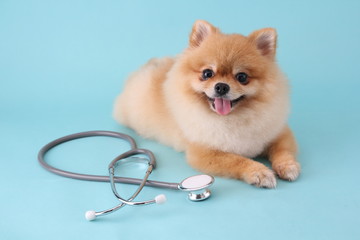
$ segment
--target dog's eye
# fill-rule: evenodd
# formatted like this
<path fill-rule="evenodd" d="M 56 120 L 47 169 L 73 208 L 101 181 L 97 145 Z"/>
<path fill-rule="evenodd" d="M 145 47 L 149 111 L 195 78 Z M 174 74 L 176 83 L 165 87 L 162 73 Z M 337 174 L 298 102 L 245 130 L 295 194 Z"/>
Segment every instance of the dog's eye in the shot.
<path fill-rule="evenodd" d="M 235 75 L 235 77 L 241 84 L 245 85 L 249 82 L 248 77 L 248 75 L 246 73 L 242 72 L 238 73 Z"/>
<path fill-rule="evenodd" d="M 205 69 L 204 71 L 203 69 L 202 75 L 202 79 L 205 80 L 206 80 L 214 76 L 214 72 L 210 69 Z"/>

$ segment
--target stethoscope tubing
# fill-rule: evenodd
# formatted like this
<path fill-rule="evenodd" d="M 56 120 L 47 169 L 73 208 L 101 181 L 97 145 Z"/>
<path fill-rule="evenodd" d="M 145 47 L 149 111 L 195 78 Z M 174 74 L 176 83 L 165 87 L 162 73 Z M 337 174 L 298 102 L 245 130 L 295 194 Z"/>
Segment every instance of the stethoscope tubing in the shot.
<path fill-rule="evenodd" d="M 72 134 L 59 138 L 50 142 L 43 147 L 41 149 L 38 154 L 38 160 L 41 166 L 45 169 L 53 173 L 64 177 L 81 180 L 89 181 L 106 182 L 110 182 L 110 178 L 111 177 L 107 176 L 84 174 L 67 171 L 53 167 L 45 161 L 45 156 L 47 152 L 56 146 L 65 142 L 81 138 L 91 137 L 98 136 L 105 136 L 117 138 L 122 139 L 126 141 L 130 144 L 130 149 L 129 151 L 137 149 L 137 146 L 134 139 L 128 135 L 116 132 L 108 131 L 94 130 L 96 131 L 89 131 Z M 147 180 L 144 185 L 146 186 L 171 189 L 175 190 L 179 190 L 179 184 L 177 183 L 164 182 L 160 181 Z M 117 183 L 133 184 L 138 185 L 142 184 L 142 179 L 123 177 L 114 177 L 114 182 Z"/>

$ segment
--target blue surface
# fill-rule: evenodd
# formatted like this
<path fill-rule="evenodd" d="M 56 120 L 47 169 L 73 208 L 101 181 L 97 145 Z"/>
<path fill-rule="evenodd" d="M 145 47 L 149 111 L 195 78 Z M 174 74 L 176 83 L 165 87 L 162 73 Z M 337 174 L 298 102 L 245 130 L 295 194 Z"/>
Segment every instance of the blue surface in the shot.
<path fill-rule="evenodd" d="M 171 1 L 4 1 L 0 2 L 0 188 L 0 239 L 219 239 L 359 239 L 360 190 L 358 183 L 360 164 L 358 153 L 359 145 L 360 99 L 359 95 L 360 83 L 359 75 L 360 1 L 197 1 L 178 3 Z M 117 204 L 107 184 L 70 180 L 48 173 L 39 166 L 36 159 L 37 152 L 46 143 L 55 138 L 75 132 L 98 129 L 122 131 L 130 134 L 136 138 L 140 147 L 152 149 L 158 158 L 158 167 L 150 179 L 178 181 L 197 172 L 186 164 L 183 154 L 152 141 L 142 139 L 132 131 L 116 124 L 111 116 L 113 99 L 120 92 L 127 75 L 151 57 L 174 55 L 186 47 L 189 32 L 195 19 L 206 19 L 226 32 L 239 32 L 247 34 L 256 29 L 269 26 L 277 28 L 279 36 L 278 61 L 291 80 L 293 105 L 290 122 L 298 140 L 301 151 L 299 157 L 303 172 L 298 181 L 291 183 L 279 180 L 277 190 L 258 189 L 239 181 L 216 177 L 212 198 L 205 202 L 193 203 L 186 200 L 183 193 L 168 190 L 146 189 L 139 199 L 147 199 L 164 192 L 168 198 L 167 205 L 128 208 L 93 222 L 84 221 L 83 213 L 89 209 L 102 210 Z M 122 142 L 114 139 L 96 138 L 66 144 L 51 152 L 47 158 L 55 165 L 66 169 L 106 175 L 108 162 L 125 148 Z M 124 186 L 121 191 L 129 195 L 132 187 Z"/>

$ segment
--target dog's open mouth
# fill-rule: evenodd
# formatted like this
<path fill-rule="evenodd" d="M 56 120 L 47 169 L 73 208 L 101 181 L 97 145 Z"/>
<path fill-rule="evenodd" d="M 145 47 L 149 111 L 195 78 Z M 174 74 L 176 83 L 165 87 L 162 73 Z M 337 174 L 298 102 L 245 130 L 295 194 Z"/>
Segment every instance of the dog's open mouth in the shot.
<path fill-rule="evenodd" d="M 243 95 L 241 96 L 233 100 L 232 100 L 225 98 L 218 97 L 212 98 L 208 97 L 210 104 L 214 111 L 221 115 L 226 115 L 230 113 L 235 105 L 239 102 L 245 98 L 245 96 Z"/>

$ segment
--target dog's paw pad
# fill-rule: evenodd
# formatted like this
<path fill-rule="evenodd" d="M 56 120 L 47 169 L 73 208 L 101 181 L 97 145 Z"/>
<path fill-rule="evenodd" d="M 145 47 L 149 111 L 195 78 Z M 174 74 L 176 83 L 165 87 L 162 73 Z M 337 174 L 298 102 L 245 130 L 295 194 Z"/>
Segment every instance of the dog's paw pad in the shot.
<path fill-rule="evenodd" d="M 259 169 L 254 170 L 246 177 L 245 181 L 252 185 L 263 188 L 275 188 L 276 186 L 276 178 L 274 172 L 264 166 L 263 166 Z"/>
<path fill-rule="evenodd" d="M 279 177 L 285 180 L 292 181 L 296 180 L 300 174 L 300 168 L 301 170 L 300 164 L 295 161 L 289 161 L 287 162 L 281 163 L 279 164 L 275 164 L 273 167 L 274 170 Z"/>

